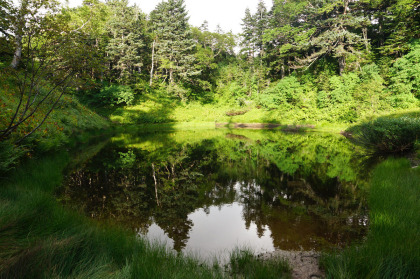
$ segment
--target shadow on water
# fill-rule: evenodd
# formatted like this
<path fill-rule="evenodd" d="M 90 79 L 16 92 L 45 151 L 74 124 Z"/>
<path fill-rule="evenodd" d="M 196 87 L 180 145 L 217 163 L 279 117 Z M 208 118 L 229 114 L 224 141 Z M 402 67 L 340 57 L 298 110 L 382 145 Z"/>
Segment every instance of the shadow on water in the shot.
<path fill-rule="evenodd" d="M 367 228 L 367 219 L 365 195 L 366 171 L 362 166 L 353 146 L 343 137 L 315 133 L 287 134 L 276 131 L 260 131 L 218 129 L 197 131 L 175 131 L 134 134 L 121 134 L 114 137 L 89 160 L 80 161 L 68 177 L 59 194 L 64 204 L 79 210 L 99 221 L 114 222 L 132 229 L 142 235 L 163 240 L 175 250 L 201 253 L 208 256 L 223 250 L 231 250 L 237 246 L 251 246 L 255 251 L 292 250 L 316 250 L 345 246 L 354 241 L 362 240 Z"/>

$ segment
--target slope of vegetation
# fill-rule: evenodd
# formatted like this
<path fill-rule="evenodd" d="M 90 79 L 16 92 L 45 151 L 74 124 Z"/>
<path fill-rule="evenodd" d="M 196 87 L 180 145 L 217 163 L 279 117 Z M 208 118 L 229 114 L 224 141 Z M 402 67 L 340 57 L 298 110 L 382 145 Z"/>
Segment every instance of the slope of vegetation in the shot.
<path fill-rule="evenodd" d="M 41 104 L 33 115 L 20 125 L 18 125 L 11 136 L 5 140 L 0 142 L 0 173 L 4 173 L 16 164 L 19 158 L 30 156 L 34 149 L 41 152 L 59 148 L 69 143 L 71 137 L 76 133 L 83 131 L 109 128 L 109 121 L 95 113 L 79 103 L 77 99 L 72 96 L 66 95 L 60 99 L 56 107 L 38 129 L 36 128 L 51 108 L 51 103 Z M 0 89 L 0 107 L 2 107 L 0 121 L 0 130 L 5 129 L 9 124 L 19 104 L 19 97 L 17 93 L 17 86 L 15 80 L 5 75 L 4 70 L 0 69 L 4 74 L 0 76 L 0 81 L 3 85 Z M 29 139 L 22 144 L 17 142 L 30 132 L 34 131 Z"/>

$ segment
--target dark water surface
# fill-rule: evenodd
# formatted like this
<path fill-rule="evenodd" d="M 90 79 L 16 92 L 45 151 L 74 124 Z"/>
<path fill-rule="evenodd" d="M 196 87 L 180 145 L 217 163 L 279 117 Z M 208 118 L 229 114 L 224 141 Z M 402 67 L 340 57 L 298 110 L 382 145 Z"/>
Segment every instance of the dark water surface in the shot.
<path fill-rule="evenodd" d="M 364 188 L 367 173 L 353 145 L 344 138 L 338 135 L 312 133 L 290 134 L 274 131 L 222 130 L 208 130 L 121 134 L 80 154 L 59 194 L 60 200 L 68 206 L 80 210 L 92 218 L 103 221 L 113 222 L 132 229 L 140 235 L 166 242 L 174 250 L 197 254 L 204 258 L 223 255 L 238 247 L 247 247 L 259 252 L 281 250 L 320 250 L 344 246 L 363 237 L 367 229 Z"/>

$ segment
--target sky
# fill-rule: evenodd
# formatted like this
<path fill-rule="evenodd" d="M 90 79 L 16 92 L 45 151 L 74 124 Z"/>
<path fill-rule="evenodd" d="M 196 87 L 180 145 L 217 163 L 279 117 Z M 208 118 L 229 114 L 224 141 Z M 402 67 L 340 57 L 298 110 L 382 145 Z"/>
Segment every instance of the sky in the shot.
<path fill-rule="evenodd" d="M 218 23 L 225 32 L 231 31 L 234 33 L 240 33 L 242 30 L 241 25 L 242 19 L 245 14 L 245 10 L 248 6 L 253 14 L 254 13 L 258 4 L 259 0 L 185 0 L 186 8 L 190 17 L 190 24 L 199 27 L 206 19 L 209 23 L 209 27 L 210 31 L 214 31 Z M 161 0 L 130 0 L 131 4 L 137 4 L 144 13 L 150 13 Z M 69 6 L 74 7 L 81 4 L 83 0 L 68 0 Z M 266 7 L 270 9 L 272 5 L 272 0 L 265 0 Z"/>

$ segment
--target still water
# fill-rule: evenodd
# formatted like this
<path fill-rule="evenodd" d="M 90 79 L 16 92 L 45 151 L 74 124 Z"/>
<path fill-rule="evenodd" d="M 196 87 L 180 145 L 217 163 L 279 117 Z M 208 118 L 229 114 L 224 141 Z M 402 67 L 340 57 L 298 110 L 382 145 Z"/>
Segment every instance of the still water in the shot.
<path fill-rule="evenodd" d="M 191 253 L 206 259 L 223 256 L 236 248 L 247 247 L 258 253 L 280 250 L 320 250 L 345 246 L 354 241 L 362 240 L 368 224 L 365 202 L 366 169 L 352 144 L 339 135 L 311 133 L 289 134 L 276 131 L 234 130 L 220 129 L 215 130 L 181 131 L 120 134 L 85 150 L 75 158 L 65 184 L 60 191 L 59 198 L 65 205 L 81 211 L 94 219 L 118 224 L 131 229 L 140 236 L 166 243 L 169 248 L 181 252 Z"/>

